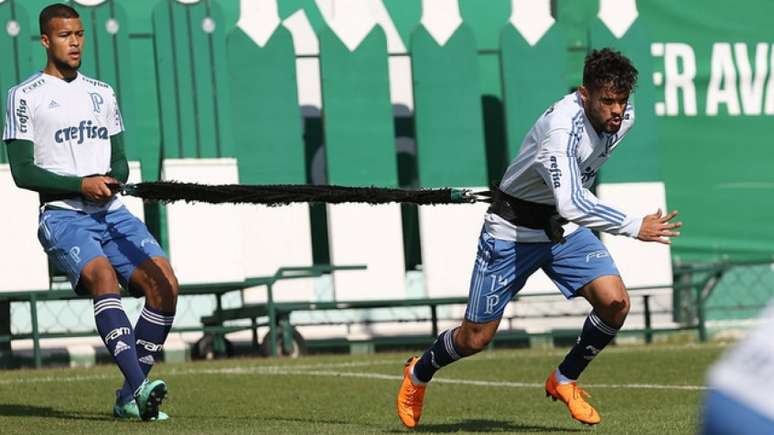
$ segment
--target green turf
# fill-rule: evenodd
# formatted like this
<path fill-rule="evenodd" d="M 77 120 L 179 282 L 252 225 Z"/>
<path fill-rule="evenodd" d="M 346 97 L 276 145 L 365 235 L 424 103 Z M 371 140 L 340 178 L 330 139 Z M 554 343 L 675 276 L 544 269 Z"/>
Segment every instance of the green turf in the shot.
<path fill-rule="evenodd" d="M 297 433 L 405 433 L 393 410 L 405 354 L 380 354 L 363 356 L 326 356 L 295 359 L 233 359 L 224 361 L 158 365 L 152 374 L 167 381 L 171 395 L 162 408 L 172 417 L 168 422 L 151 423 L 115 421 L 110 414 L 114 389 L 119 385 L 120 375 L 113 365 L 86 369 L 17 370 L 0 372 L 0 432 L 32 434 L 53 433 L 93 434 L 154 433 Z M 652 346 L 616 346 L 605 350 L 585 372 L 581 383 L 594 395 L 590 400 L 602 414 L 603 422 L 592 429 L 571 420 L 564 406 L 546 399 L 541 385 L 550 370 L 559 363 L 566 350 L 527 350 L 486 352 L 443 369 L 428 390 L 422 422 L 415 432 L 434 433 L 497 432 L 501 433 L 694 434 L 703 390 L 676 389 L 672 386 L 702 386 L 707 366 L 724 350 L 716 345 Z M 663 389 L 622 386 L 630 383 L 668 386 Z M 462 384 L 458 381 L 482 381 L 474 384 Z"/>

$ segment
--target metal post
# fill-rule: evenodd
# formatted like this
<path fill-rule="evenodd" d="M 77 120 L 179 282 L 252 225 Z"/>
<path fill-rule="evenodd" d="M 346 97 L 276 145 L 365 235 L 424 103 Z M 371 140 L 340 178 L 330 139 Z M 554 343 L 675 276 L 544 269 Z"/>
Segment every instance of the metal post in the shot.
<path fill-rule="evenodd" d="M 276 318 L 276 309 L 274 305 L 272 284 L 270 282 L 267 286 L 267 306 L 269 321 L 269 336 L 270 342 L 271 356 L 276 357 L 277 355 L 277 333 L 276 329 L 277 325 Z"/>
<path fill-rule="evenodd" d="M 706 280 L 703 286 L 697 289 L 696 297 L 698 329 L 700 342 L 706 342 L 708 337 L 706 327 L 706 312 L 705 303 L 708 300 L 714 289 L 720 282 L 727 268 L 727 266 L 718 270 Z"/>
<path fill-rule="evenodd" d="M 221 332 L 215 332 L 213 335 L 213 353 L 218 357 L 222 357 L 226 355 L 225 334 Z M 222 312 L 222 299 L 223 293 L 217 293 L 216 298 L 216 317 L 218 322 L 218 326 L 223 327 Z"/>
<path fill-rule="evenodd" d="M 281 328 L 282 336 L 282 344 L 281 348 L 283 352 L 287 352 L 288 355 L 292 353 L 293 347 L 292 327 L 289 320 L 289 314 L 287 317 L 283 316 L 283 317 L 279 322 Z"/>
<path fill-rule="evenodd" d="M 645 334 L 645 342 L 648 344 L 652 343 L 653 335 L 651 329 L 651 317 L 650 302 L 649 304 L 650 299 L 650 295 L 645 294 L 643 297 L 644 308 L 645 324 L 646 331 Z"/>
<path fill-rule="evenodd" d="M 0 341 L 0 369 L 11 368 L 13 363 L 12 347 L 11 345 L 12 341 L 11 320 L 11 302 L 7 300 L 0 301 L 0 336 L 9 336 L 8 342 Z"/>
<path fill-rule="evenodd" d="M 254 317 L 251 318 L 252 338 L 252 348 L 254 353 L 257 353 L 259 348 L 258 338 L 257 323 L 257 319 Z"/>
<path fill-rule="evenodd" d="M 702 343 L 707 341 L 707 334 L 705 322 L 705 313 L 703 297 L 701 289 L 697 292 L 696 302 L 697 304 L 697 313 L 698 329 L 699 339 Z"/>
<path fill-rule="evenodd" d="M 37 297 L 34 293 L 30 293 L 30 304 L 31 318 L 33 341 L 33 347 L 34 363 L 36 368 L 42 368 L 42 360 L 40 346 L 40 338 L 38 326 L 37 309 Z"/>
<path fill-rule="evenodd" d="M 430 306 L 431 310 L 432 332 L 432 337 L 434 338 L 438 336 L 438 324 L 437 309 L 437 305 L 432 305 Z"/>

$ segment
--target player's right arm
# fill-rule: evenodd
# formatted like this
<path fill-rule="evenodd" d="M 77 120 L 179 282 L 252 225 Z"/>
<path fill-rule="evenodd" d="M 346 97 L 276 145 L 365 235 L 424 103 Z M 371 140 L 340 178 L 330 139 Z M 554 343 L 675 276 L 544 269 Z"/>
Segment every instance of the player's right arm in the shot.
<path fill-rule="evenodd" d="M 74 196 L 81 195 L 92 201 L 105 201 L 114 195 L 106 184 L 117 182 L 110 177 L 101 176 L 85 177 L 63 176 L 41 168 L 34 164 L 34 145 L 32 141 L 12 139 L 6 142 L 10 168 L 15 183 L 18 187 L 30 190 L 46 195 L 60 196 L 70 194 Z"/>
<path fill-rule="evenodd" d="M 41 168 L 34 164 L 34 143 L 28 140 L 18 139 L 6 140 L 10 168 L 15 184 L 21 188 L 35 191 L 40 193 L 60 195 L 70 193 L 76 195 L 81 193 L 82 178 L 59 175 Z"/>

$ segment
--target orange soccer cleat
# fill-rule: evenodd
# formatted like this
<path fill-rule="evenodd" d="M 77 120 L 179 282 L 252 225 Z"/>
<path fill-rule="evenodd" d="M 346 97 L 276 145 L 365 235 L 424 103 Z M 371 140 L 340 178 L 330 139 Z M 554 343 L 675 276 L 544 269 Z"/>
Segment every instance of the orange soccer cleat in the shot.
<path fill-rule="evenodd" d="M 414 366 L 419 359 L 418 357 L 412 355 L 405 364 L 403 371 L 403 380 L 397 398 L 397 410 L 399 418 L 404 425 L 409 428 L 413 428 L 417 426 L 421 415 L 426 385 L 413 385 L 411 378 L 411 372 Z"/>
<path fill-rule="evenodd" d="M 551 397 L 554 401 L 559 400 L 563 401 L 567 406 L 572 417 L 579 422 L 589 425 L 594 425 L 600 423 L 601 419 L 598 413 L 583 397 L 591 397 L 589 393 L 577 386 L 576 382 L 560 384 L 556 377 L 556 370 L 547 379 L 545 385 L 546 396 Z"/>

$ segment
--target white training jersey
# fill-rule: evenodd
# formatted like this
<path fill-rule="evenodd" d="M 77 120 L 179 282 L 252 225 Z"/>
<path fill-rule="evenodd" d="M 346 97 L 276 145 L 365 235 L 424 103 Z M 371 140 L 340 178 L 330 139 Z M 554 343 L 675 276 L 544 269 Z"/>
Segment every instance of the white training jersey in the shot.
<path fill-rule="evenodd" d="M 16 139 L 33 141 L 34 147 L 34 164 L 57 175 L 82 177 L 110 172 L 111 152 L 110 136 L 123 132 L 123 123 L 113 88 L 107 84 L 78 73 L 75 79 L 69 82 L 42 72 L 38 72 L 20 84 L 9 89 L 3 137 L 4 141 Z M 108 209 L 112 210 L 121 207 L 121 201 L 115 197 L 109 203 L 100 205 L 84 199 L 72 199 L 47 203 L 59 207 L 85 211 L 89 213 Z"/>
<path fill-rule="evenodd" d="M 580 94 L 575 92 L 567 95 L 549 108 L 538 120 L 525 137 L 518 155 L 509 165 L 499 187 L 507 194 L 526 201 L 555 206 L 559 214 L 571 222 L 564 226 L 565 235 L 569 235 L 581 226 L 600 231 L 634 237 L 639 233 L 642 217 L 629 215 L 601 201 L 588 190 L 593 184 L 598 171 L 634 123 L 634 112 L 631 105 L 627 105 L 619 131 L 613 134 L 598 134 L 593 128 L 585 113 Z M 549 242 L 544 230 L 515 226 L 496 214 L 488 213 L 485 218 L 485 230 L 495 238 L 523 242 Z"/>

